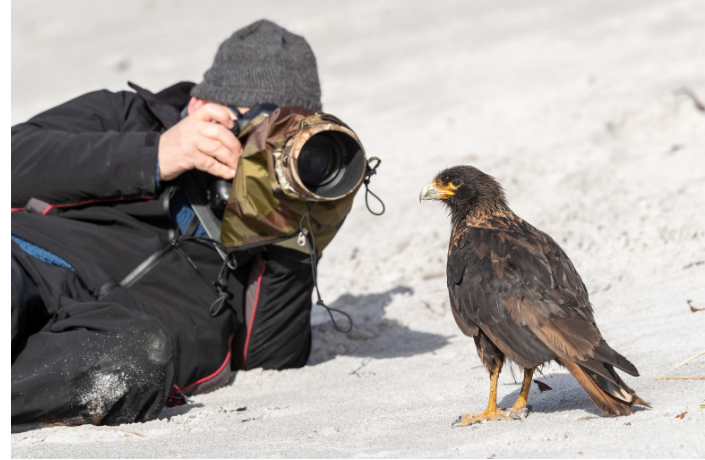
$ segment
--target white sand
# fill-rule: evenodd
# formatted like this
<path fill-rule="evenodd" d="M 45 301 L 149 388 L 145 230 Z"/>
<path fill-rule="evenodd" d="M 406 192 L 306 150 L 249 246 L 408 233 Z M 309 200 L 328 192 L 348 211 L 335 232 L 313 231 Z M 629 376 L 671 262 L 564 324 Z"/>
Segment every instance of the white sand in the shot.
<path fill-rule="evenodd" d="M 121 427 L 140 432 L 145 438 L 115 428 L 54 428 L 12 435 L 13 457 L 705 457 L 705 380 L 655 380 L 658 375 L 705 348 L 705 312 L 691 313 L 686 301 L 705 308 L 705 114 L 696 110 L 690 99 L 673 91 L 687 85 L 705 101 L 705 9 L 701 1 L 485 1 L 469 2 L 254 2 L 16 2 L 12 10 L 12 119 L 15 124 L 42 109 L 94 88 L 124 89 L 127 78 L 155 91 L 182 79 L 198 80 L 210 63 L 218 43 L 238 27 L 265 16 L 307 37 L 318 57 L 325 108 L 356 128 L 369 153 L 385 160 L 372 186 L 387 203 L 387 212 L 381 219 L 367 214 L 361 193 L 347 222 L 320 264 L 320 284 L 325 299 L 355 316 L 356 330 L 347 337 L 334 331 L 324 311 L 314 311 L 314 350 L 308 367 L 282 372 L 239 372 L 231 386 L 193 399 L 193 405 L 165 410 L 160 420 Z M 623 377 L 653 407 L 626 418 L 604 418 L 573 378 L 553 364 L 539 378 L 554 389 L 541 394 L 533 384 L 529 400 L 535 411 L 523 422 L 495 422 L 467 428 L 450 428 L 457 415 L 484 409 L 488 392 L 488 375 L 480 366 L 472 340 L 462 336 L 451 318 L 445 287 L 445 256 L 450 224 L 440 204 L 418 202 L 418 191 L 443 167 L 462 163 L 474 165 L 500 179 L 516 213 L 553 236 L 570 255 L 589 289 L 599 326 L 610 344 L 639 367 L 641 378 Z M 499 402 L 511 406 L 520 389 L 507 369 L 500 379 Z M 705 376 L 705 356 L 667 375 Z"/>

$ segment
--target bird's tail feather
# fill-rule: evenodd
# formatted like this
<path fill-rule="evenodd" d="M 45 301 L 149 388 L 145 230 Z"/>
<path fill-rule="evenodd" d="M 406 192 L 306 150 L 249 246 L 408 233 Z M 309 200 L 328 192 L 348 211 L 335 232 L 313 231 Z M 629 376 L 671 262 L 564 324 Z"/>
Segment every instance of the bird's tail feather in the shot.
<path fill-rule="evenodd" d="M 645 402 L 619 377 L 610 364 L 602 363 L 613 379 L 608 379 L 603 376 L 589 370 L 577 363 L 566 360 L 562 362 L 565 366 L 599 408 L 608 415 L 617 416 L 631 415 L 632 411 L 631 406 L 635 404 L 651 407 Z"/>
<path fill-rule="evenodd" d="M 652 408 L 652 406 L 646 402 L 636 394 L 634 390 L 628 386 L 625 382 L 620 379 L 620 383 L 627 391 L 632 397 L 632 404 L 635 404 L 643 406 L 650 408 Z"/>
<path fill-rule="evenodd" d="M 639 375 L 638 371 L 634 365 L 626 358 L 610 347 L 602 337 L 599 344 L 593 351 L 593 358 L 604 363 L 610 364 L 633 376 L 638 377 Z"/>

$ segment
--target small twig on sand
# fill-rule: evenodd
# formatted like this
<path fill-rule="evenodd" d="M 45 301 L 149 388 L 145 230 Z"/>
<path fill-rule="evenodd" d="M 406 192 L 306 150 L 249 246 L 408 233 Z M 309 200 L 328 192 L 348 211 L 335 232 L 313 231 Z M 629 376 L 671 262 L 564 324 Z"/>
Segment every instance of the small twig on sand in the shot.
<path fill-rule="evenodd" d="M 689 88 L 685 87 L 675 90 L 675 94 L 683 94 L 689 97 L 693 102 L 697 110 L 702 111 L 700 112 L 705 112 L 705 106 L 699 99 L 695 93 Z"/>
<path fill-rule="evenodd" d="M 147 438 L 148 437 L 136 431 L 123 428 L 119 427 L 105 426 L 72 426 L 67 428 L 76 428 L 97 429 L 111 429 L 118 430 L 135 434 L 143 438 Z"/>
<path fill-rule="evenodd" d="M 372 410 L 380 409 L 385 411 L 392 415 L 399 420 L 403 422 L 405 422 L 405 421 L 390 411 L 386 409 L 380 407 L 376 407 L 376 408 Z"/>
<path fill-rule="evenodd" d="M 688 359 L 679 364 L 658 376 L 656 379 L 705 379 L 705 376 L 689 377 L 664 377 L 664 373 L 665 374 L 687 363 L 700 356 L 705 355 L 705 350 Z"/>
<path fill-rule="evenodd" d="M 360 374 L 358 374 L 358 370 L 359 371 L 365 367 L 370 363 L 372 359 L 370 358 L 365 358 L 361 363 L 361 364 L 356 370 L 352 371 L 349 375 L 355 375 L 359 378 L 362 378 Z"/>

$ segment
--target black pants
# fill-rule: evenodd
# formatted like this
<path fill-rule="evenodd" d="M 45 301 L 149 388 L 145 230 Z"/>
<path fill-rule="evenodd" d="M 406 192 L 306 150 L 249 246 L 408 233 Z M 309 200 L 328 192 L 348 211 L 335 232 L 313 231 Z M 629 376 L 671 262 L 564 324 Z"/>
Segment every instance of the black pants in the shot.
<path fill-rule="evenodd" d="M 153 418 L 161 411 L 174 379 L 174 363 L 173 350 L 167 335 L 158 321 L 141 312 L 128 310 L 116 304 L 75 300 L 68 297 L 57 299 L 56 308 L 49 307 L 40 299 L 38 291 L 24 270 L 13 256 L 12 261 L 12 333 L 11 404 L 13 432 L 56 424 L 117 424 Z"/>
<path fill-rule="evenodd" d="M 175 382 L 182 381 L 172 331 L 164 319 L 114 303 L 98 302 L 86 294 L 75 277 L 66 269 L 54 267 L 43 272 L 51 277 L 47 284 L 55 286 L 56 302 L 43 301 L 34 282 L 13 254 L 12 261 L 12 432 L 59 424 L 117 424 L 149 420 L 160 413 Z M 294 252 L 278 251 L 259 254 L 249 265 L 243 267 L 247 281 L 241 303 L 234 302 L 234 308 L 241 308 L 245 321 L 231 333 L 223 333 L 221 339 L 225 343 L 233 336 L 227 370 L 256 368 L 281 369 L 304 366 L 311 348 L 310 313 L 313 284 L 310 265 L 305 256 Z M 213 349 L 205 347 L 192 356 L 212 359 Z M 203 386 L 196 374 L 193 389 L 213 390 L 215 386 Z M 225 384 L 228 378 L 211 379 Z"/>

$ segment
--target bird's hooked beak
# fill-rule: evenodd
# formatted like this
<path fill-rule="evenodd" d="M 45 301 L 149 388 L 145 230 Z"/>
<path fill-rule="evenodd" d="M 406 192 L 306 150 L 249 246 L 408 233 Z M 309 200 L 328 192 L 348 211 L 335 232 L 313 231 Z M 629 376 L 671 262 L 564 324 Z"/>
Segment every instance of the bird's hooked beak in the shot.
<path fill-rule="evenodd" d="M 423 188 L 420 193 L 419 197 L 419 201 L 426 200 L 440 199 L 444 193 L 444 191 L 438 189 L 434 181 Z"/>

